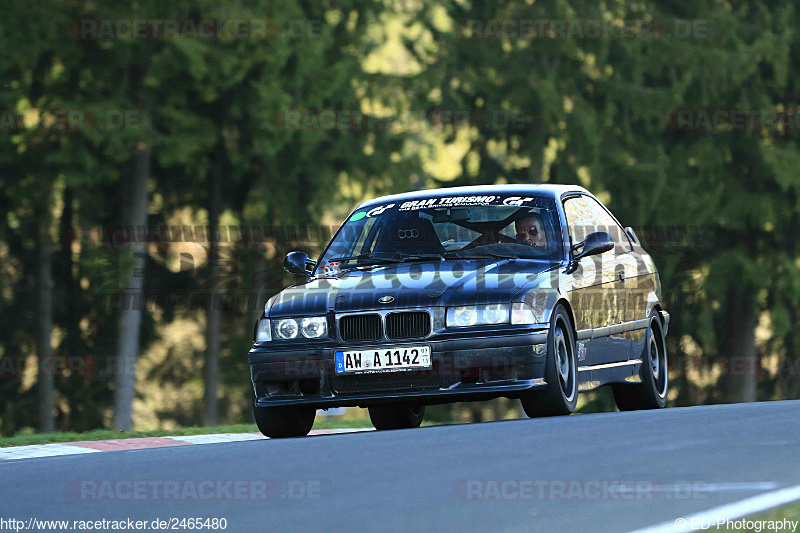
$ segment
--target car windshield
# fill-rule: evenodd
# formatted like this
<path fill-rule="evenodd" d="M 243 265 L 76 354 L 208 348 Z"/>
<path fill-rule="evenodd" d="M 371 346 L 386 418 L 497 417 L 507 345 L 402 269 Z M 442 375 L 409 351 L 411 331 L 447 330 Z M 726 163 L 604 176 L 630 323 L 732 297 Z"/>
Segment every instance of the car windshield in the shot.
<path fill-rule="evenodd" d="M 563 256 L 563 243 L 554 200 L 548 197 L 530 194 L 477 196 L 434 196 L 411 200 L 373 204 L 356 210 L 339 230 L 320 260 L 317 274 L 334 273 L 340 270 L 400 262 L 517 258 L 556 261 Z"/>

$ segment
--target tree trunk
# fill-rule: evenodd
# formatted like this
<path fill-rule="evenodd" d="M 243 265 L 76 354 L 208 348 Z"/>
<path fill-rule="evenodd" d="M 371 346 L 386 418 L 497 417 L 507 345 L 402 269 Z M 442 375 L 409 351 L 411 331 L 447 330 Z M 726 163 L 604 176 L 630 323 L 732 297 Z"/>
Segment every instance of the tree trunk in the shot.
<path fill-rule="evenodd" d="M 267 285 L 268 281 L 268 263 L 262 243 L 256 243 L 251 240 L 251 246 L 257 249 L 257 256 L 254 267 L 253 286 L 255 293 L 255 303 L 256 307 L 252 319 L 253 322 L 260 319 L 265 310 L 267 291 L 270 287 Z"/>
<path fill-rule="evenodd" d="M 796 399 L 800 398 L 800 384 L 796 378 L 796 374 L 792 369 L 797 368 L 798 360 L 798 354 L 800 354 L 800 342 L 798 341 L 795 328 L 791 328 L 783 338 L 787 353 L 783 356 L 777 377 L 777 381 L 782 392 L 779 398 L 786 399 Z M 790 305 L 788 311 L 790 318 L 790 323 L 795 324 L 800 323 L 800 313 L 798 309 Z"/>
<path fill-rule="evenodd" d="M 206 342 L 207 346 L 205 393 L 206 391 L 206 425 L 217 425 L 219 421 L 218 404 L 219 360 L 220 344 L 221 302 L 218 303 L 220 276 L 219 246 L 216 231 L 218 225 L 221 201 L 221 170 L 218 165 L 211 174 L 209 206 L 209 221 L 210 231 L 207 232 L 209 244 L 209 288 L 210 304 L 207 314 Z"/>
<path fill-rule="evenodd" d="M 138 142 L 134 156 L 133 172 L 130 187 L 130 200 L 123 225 L 133 227 L 134 237 L 128 245 L 133 254 L 133 269 L 122 290 L 121 307 L 119 321 L 117 367 L 115 398 L 115 428 L 121 430 L 130 430 L 133 426 L 132 413 L 136 382 L 136 362 L 138 353 L 142 314 L 145 304 L 145 259 L 147 251 L 146 239 L 135 237 L 138 232 L 145 233 L 148 206 L 147 195 L 147 185 L 150 174 L 151 158 L 151 148 L 149 139 L 143 138 Z M 149 125 L 149 108 L 141 107 L 145 126 Z"/>
<path fill-rule="evenodd" d="M 52 264 L 52 250 L 50 234 L 50 203 L 48 197 L 44 203 L 38 229 L 38 266 L 36 336 L 38 356 L 38 381 L 39 431 L 44 432 L 51 432 L 55 430 L 55 376 L 56 366 L 53 360 L 53 351 L 51 341 L 51 334 L 53 323 L 53 287 Z"/>
<path fill-rule="evenodd" d="M 750 402 L 757 401 L 757 373 L 760 362 L 756 351 L 755 336 L 756 319 L 755 296 L 753 289 L 742 287 L 737 287 L 729 290 L 728 303 L 728 314 L 729 318 L 727 350 L 729 357 L 727 385 L 727 399 L 729 403 Z"/>

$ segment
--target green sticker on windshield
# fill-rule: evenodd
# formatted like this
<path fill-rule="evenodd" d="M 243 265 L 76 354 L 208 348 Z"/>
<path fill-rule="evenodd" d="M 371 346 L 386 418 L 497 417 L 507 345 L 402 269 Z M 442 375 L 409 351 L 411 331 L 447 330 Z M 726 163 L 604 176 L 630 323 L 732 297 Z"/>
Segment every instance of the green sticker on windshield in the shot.
<path fill-rule="evenodd" d="M 366 216 L 366 212 L 360 212 L 352 215 L 349 220 L 352 221 L 357 221 L 365 217 Z"/>

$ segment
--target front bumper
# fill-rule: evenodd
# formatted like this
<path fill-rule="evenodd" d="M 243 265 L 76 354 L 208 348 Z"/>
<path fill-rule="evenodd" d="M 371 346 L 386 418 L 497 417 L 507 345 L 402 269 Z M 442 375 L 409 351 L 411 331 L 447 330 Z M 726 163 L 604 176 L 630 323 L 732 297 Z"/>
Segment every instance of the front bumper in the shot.
<path fill-rule="evenodd" d="M 364 406 L 408 400 L 429 404 L 485 399 L 502 396 L 514 397 L 523 391 L 545 386 L 544 369 L 546 349 L 537 354 L 534 345 L 546 345 L 548 329 L 537 325 L 523 332 L 440 339 L 435 338 L 376 345 L 332 344 L 323 346 L 253 347 L 248 356 L 257 406 L 307 405 L 322 408 L 345 406 Z M 358 349 L 400 347 L 425 344 L 431 346 L 432 370 L 352 374 L 335 374 L 333 352 L 343 348 Z"/>

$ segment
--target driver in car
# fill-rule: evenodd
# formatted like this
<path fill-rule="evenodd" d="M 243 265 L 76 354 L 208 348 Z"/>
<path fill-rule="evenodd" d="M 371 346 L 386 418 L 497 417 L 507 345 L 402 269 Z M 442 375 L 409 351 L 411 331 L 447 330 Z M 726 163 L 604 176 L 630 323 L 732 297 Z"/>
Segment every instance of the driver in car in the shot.
<path fill-rule="evenodd" d="M 547 239 L 542 218 L 540 214 L 533 212 L 528 212 L 521 215 L 515 220 L 515 227 L 516 237 L 519 242 L 524 243 L 537 248 L 547 248 Z"/>

